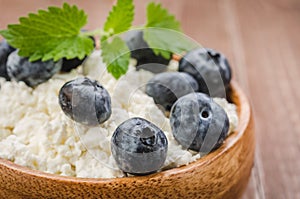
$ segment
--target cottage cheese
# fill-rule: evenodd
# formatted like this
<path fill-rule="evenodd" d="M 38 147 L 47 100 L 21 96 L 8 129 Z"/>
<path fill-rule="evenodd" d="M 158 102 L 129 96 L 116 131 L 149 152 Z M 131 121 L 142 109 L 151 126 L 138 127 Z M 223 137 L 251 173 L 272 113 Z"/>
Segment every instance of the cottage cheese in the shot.
<path fill-rule="evenodd" d="M 93 178 L 106 178 L 123 177 L 124 173 L 119 170 L 111 154 L 110 147 L 110 140 L 114 131 L 120 123 L 132 117 L 142 117 L 152 122 L 161 128 L 165 133 L 168 139 L 169 145 L 168 153 L 164 169 L 176 167 L 187 164 L 200 158 L 200 155 L 183 149 L 173 138 L 168 120 L 155 104 L 152 98 L 146 95 L 143 91 L 146 83 L 154 74 L 146 71 L 135 71 L 134 67 L 130 67 L 126 75 L 122 77 L 117 82 L 106 70 L 106 68 L 101 59 L 100 52 L 96 50 L 86 61 L 82 67 L 67 74 L 57 74 L 53 78 L 34 89 L 28 87 L 22 82 L 8 82 L 0 78 L 1 87 L 0 92 L 0 157 L 13 161 L 14 163 L 50 173 L 66 176 L 71 176 Z M 96 127 L 87 127 L 74 122 L 65 116 L 60 107 L 58 101 L 58 93 L 60 89 L 65 82 L 84 75 L 96 79 L 109 91 L 112 99 L 112 114 L 109 120 L 102 124 Z M 230 131 L 233 131 L 237 124 L 238 119 L 234 105 L 230 104 L 224 99 L 215 99 L 215 101 L 224 107 L 229 116 L 230 124 Z"/>

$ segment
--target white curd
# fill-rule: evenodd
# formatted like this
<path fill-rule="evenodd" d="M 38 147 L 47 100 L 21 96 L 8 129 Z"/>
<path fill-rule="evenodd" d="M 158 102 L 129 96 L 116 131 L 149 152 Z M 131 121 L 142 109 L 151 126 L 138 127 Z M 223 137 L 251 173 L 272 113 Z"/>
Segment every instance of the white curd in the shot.
<path fill-rule="evenodd" d="M 33 89 L 27 86 L 22 82 L 8 82 L 0 78 L 1 89 L 0 90 L 0 157 L 10 160 L 17 164 L 50 173 L 68 176 L 95 178 L 105 178 L 124 177 L 123 172 L 119 170 L 111 154 L 110 147 L 110 140 L 114 131 L 120 123 L 132 117 L 142 117 L 154 123 L 164 131 L 168 139 L 169 146 L 168 153 L 164 168 L 170 168 L 188 164 L 200 158 L 199 154 L 185 150 L 174 140 L 168 119 L 163 113 L 155 104 L 152 98 L 146 95 L 143 91 L 146 83 L 154 74 L 146 71 L 136 71 L 134 67 L 130 67 L 126 75 L 116 80 L 106 71 L 106 67 L 102 62 L 99 50 L 95 51 L 84 63 L 83 67 L 66 74 L 58 74 L 48 81 Z M 97 80 L 107 89 L 111 96 L 112 100 L 112 114 L 109 120 L 102 124 L 96 127 L 86 127 L 72 121 L 62 112 L 58 102 L 58 92 L 64 83 L 75 78 L 84 75 Z M 229 103 L 224 99 L 215 99 L 215 101 L 223 107 L 229 116 L 230 124 L 230 132 L 237 126 L 238 119 L 235 106 Z"/>

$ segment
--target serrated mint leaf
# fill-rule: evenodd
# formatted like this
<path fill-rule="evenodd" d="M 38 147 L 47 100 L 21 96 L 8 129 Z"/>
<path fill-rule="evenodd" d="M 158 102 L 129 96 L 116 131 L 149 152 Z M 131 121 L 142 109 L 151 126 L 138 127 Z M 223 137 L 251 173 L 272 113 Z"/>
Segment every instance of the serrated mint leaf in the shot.
<path fill-rule="evenodd" d="M 108 34 L 102 35 L 101 40 L 101 45 L 102 55 L 103 61 L 107 64 L 107 68 L 108 72 L 112 74 L 117 80 L 120 76 L 125 74 L 127 72 L 130 59 L 130 51 L 125 42 L 121 38 L 116 36 L 112 38 L 109 37 L 128 30 L 131 28 L 131 25 L 134 18 L 134 9 L 133 0 L 118 0 L 116 5 L 111 10 L 104 25 L 104 31 Z M 112 40 L 111 42 L 108 40 Z"/>
<path fill-rule="evenodd" d="M 104 31 L 109 32 L 111 35 L 120 33 L 128 30 L 131 26 L 132 22 L 134 18 L 134 9 L 133 0 L 118 0 L 116 5 L 114 6 L 113 7 L 108 16 L 104 26 Z"/>
<path fill-rule="evenodd" d="M 144 32 L 144 39 L 153 50 L 156 55 L 160 55 L 169 60 L 172 54 L 172 53 L 181 54 L 194 48 L 197 46 L 196 43 L 192 41 L 180 32 L 180 24 L 175 18 L 172 14 L 171 14 L 159 4 L 154 3 L 150 3 L 147 8 L 147 21 Z"/>
<path fill-rule="evenodd" d="M 156 55 L 160 55 L 169 60 L 172 53 L 181 55 L 185 52 L 189 51 L 197 47 L 199 45 L 198 44 L 180 32 L 168 29 L 156 28 L 149 28 L 144 30 L 144 39 L 153 50 Z"/>
<path fill-rule="evenodd" d="M 119 37 L 115 36 L 114 38 L 111 38 L 107 40 L 101 40 L 101 45 L 102 53 L 101 55 L 103 59 L 104 63 L 106 63 L 108 72 L 112 74 L 116 79 L 118 79 L 127 72 L 130 59 L 130 51 L 125 42 Z M 112 39 L 112 41 L 108 40 Z"/>
<path fill-rule="evenodd" d="M 87 16 L 83 10 L 79 10 L 76 6 L 71 6 L 66 3 L 65 2 L 62 8 L 56 7 L 49 7 L 47 11 L 43 10 L 39 10 L 37 14 L 29 14 L 28 17 L 23 17 L 19 19 L 20 24 L 9 25 L 7 29 L 8 30 L 0 31 L 0 34 L 7 39 L 8 43 L 12 46 L 19 49 L 19 54 L 22 56 L 29 57 L 31 62 L 40 59 L 44 61 L 51 59 L 58 60 L 64 57 L 68 59 L 77 57 L 81 59 L 85 56 L 90 54 L 94 48 L 92 39 L 80 33 L 80 31 L 87 22 Z"/>
<path fill-rule="evenodd" d="M 180 23 L 176 20 L 175 16 L 169 13 L 166 9 L 162 8 L 161 4 L 157 4 L 153 2 L 151 3 L 149 3 L 147 7 L 147 20 L 146 27 L 161 28 L 163 28 L 175 30 L 179 31 L 180 29 Z"/>

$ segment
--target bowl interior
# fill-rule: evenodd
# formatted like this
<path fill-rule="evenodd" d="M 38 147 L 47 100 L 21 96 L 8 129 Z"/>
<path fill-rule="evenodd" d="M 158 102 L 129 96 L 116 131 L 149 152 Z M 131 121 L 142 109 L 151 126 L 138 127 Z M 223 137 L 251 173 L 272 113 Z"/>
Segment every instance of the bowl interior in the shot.
<path fill-rule="evenodd" d="M 171 169 L 145 176 L 137 176 L 121 178 L 81 178 L 60 176 L 30 169 L 26 167 L 15 164 L 12 162 L 4 159 L 0 159 L 0 187 L 13 193 L 23 194 L 24 197 L 33 196 L 39 197 L 44 196 L 54 197 L 53 193 L 60 197 L 69 197 L 90 194 L 90 196 L 99 196 L 99 193 L 106 196 L 102 198 L 117 197 L 134 196 L 139 197 L 144 196 L 147 198 L 171 196 L 176 196 L 180 195 L 186 198 L 198 198 L 207 197 L 222 198 L 235 197 L 241 194 L 247 183 L 253 163 L 254 149 L 254 139 L 251 112 L 248 100 L 236 82 L 232 81 L 230 91 L 230 99 L 236 105 L 239 119 L 239 123 L 234 133 L 229 135 L 221 147 L 196 161 L 184 166 Z"/>
<path fill-rule="evenodd" d="M 236 82 L 232 81 L 230 91 L 230 99 L 237 107 L 237 111 L 239 119 L 239 123 L 237 128 L 234 133 L 228 136 L 222 146 L 216 150 L 188 165 L 163 171 L 149 175 L 145 176 L 138 176 L 126 177 L 131 179 L 138 178 L 136 179 L 146 178 L 150 178 L 159 175 L 168 175 L 174 172 L 176 173 L 188 169 L 196 164 L 198 165 L 204 164 L 208 161 L 212 161 L 216 158 L 220 156 L 228 150 L 231 146 L 235 144 L 238 139 L 242 136 L 249 122 L 250 118 L 250 108 L 247 99 L 239 87 Z M 55 175 L 57 174 L 51 174 L 36 170 L 33 170 L 26 167 L 15 164 L 11 161 L 0 158 L 0 165 L 4 166 L 17 171 L 44 178 L 53 178 L 61 180 L 72 181 L 98 181 L 96 182 L 111 180 L 125 179 L 123 178 L 104 179 L 98 178 L 81 178 L 65 176 Z"/>

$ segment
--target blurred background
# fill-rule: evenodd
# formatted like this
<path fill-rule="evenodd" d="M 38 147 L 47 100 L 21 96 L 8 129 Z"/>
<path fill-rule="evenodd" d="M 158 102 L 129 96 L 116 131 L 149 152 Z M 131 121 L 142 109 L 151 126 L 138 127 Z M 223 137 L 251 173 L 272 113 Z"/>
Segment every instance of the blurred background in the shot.
<path fill-rule="evenodd" d="M 255 0 L 251 1 L 243 0 L 159 0 L 164 5 L 181 23 L 183 32 L 204 46 L 221 51 L 227 56 L 233 69 L 234 78 L 242 87 L 247 94 L 252 104 L 255 119 L 257 146 L 255 163 L 247 190 L 243 197 L 244 199 L 261 198 L 288 198 L 292 199 L 300 197 L 300 101 L 300 0 Z M 20 16 L 25 16 L 30 12 L 35 12 L 39 9 L 45 9 L 50 5 L 56 5 L 61 6 L 63 2 L 77 5 L 88 13 L 89 22 L 86 28 L 91 29 L 102 27 L 106 17 L 114 1 L 110 0 L 91 0 L 87 1 L 73 0 L 0 0 L 0 29 L 4 29 L 10 23 L 17 23 Z M 146 16 L 145 9 L 148 1 L 135 0 L 136 10 L 135 25 L 142 25 L 145 21 Z"/>

